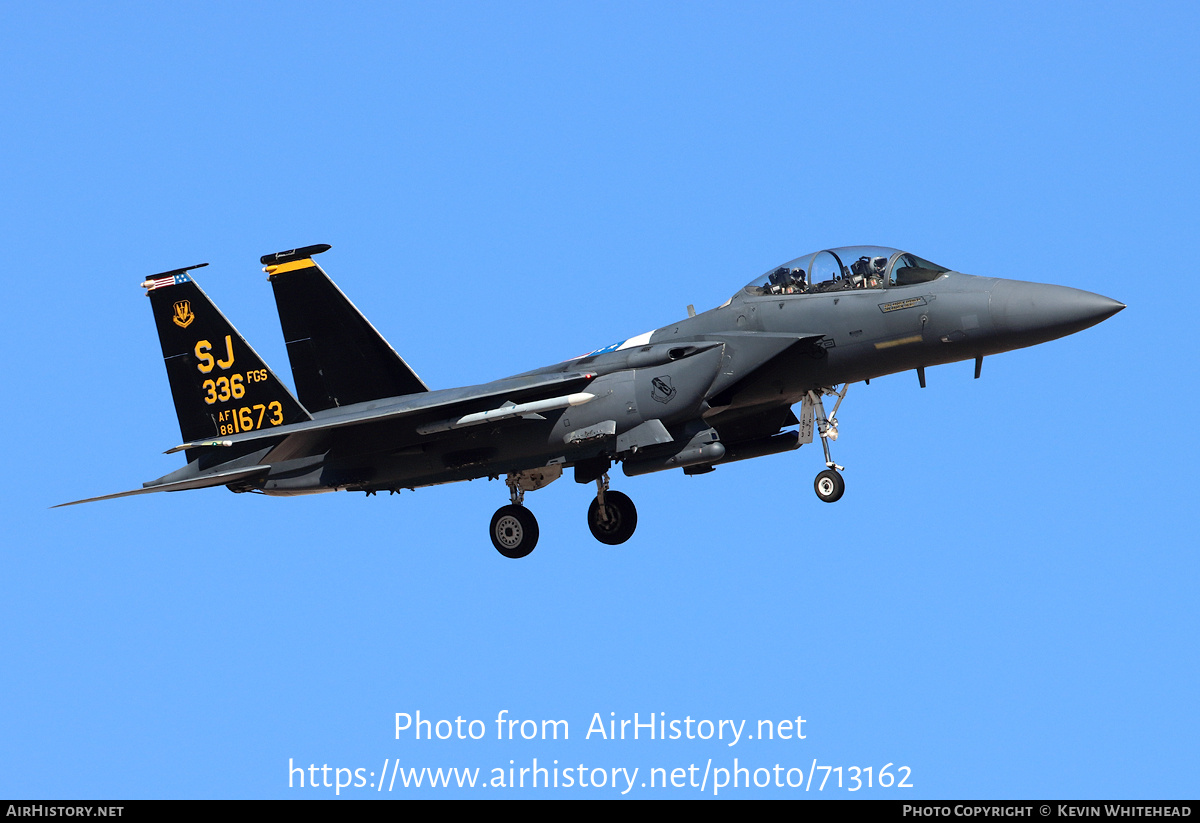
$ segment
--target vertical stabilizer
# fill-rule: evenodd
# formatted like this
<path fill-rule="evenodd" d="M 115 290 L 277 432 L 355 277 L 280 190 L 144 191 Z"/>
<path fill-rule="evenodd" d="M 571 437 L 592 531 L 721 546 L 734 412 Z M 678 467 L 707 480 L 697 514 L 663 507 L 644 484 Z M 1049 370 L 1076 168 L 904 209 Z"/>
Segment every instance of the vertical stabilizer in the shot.
<path fill-rule="evenodd" d="M 150 299 L 181 431 L 184 442 L 261 429 L 308 420 L 312 418 L 187 273 L 203 264 L 155 275 L 142 283 Z M 189 460 L 196 457 L 189 451 Z"/>
<path fill-rule="evenodd" d="M 350 404 L 428 391 L 424 383 L 311 257 L 331 247 L 321 244 L 261 257 L 273 288 L 298 396 L 305 407 L 314 412 Z"/>

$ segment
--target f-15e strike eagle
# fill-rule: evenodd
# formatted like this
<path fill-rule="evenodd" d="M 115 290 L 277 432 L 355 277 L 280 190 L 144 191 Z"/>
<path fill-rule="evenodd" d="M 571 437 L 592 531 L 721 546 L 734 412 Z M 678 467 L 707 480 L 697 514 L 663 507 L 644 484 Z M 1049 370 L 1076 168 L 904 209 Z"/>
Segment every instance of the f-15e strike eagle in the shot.
<path fill-rule="evenodd" d="M 576 482 L 597 487 L 586 518 L 591 532 L 603 544 L 623 544 L 636 530 L 637 512 L 629 497 L 609 488 L 609 470 L 618 461 L 628 477 L 672 468 L 701 475 L 724 463 L 793 450 L 819 437 L 826 467 L 815 478 L 818 498 L 831 503 L 842 497 L 845 484 L 828 446 L 837 436 L 836 412 L 850 383 L 915 369 L 923 387 L 928 366 L 973 359 L 977 378 L 984 356 L 1045 342 L 1088 328 L 1125 308 L 1113 299 L 1071 288 L 957 273 L 898 249 L 870 246 L 824 249 L 778 266 L 743 288 L 717 308 L 690 317 L 564 362 L 482 385 L 431 391 L 312 259 L 331 247 L 319 244 L 262 257 L 273 288 L 296 388 L 293 396 L 188 274 L 204 264 L 157 274 L 142 283 L 151 301 L 182 436 L 187 466 L 134 490 L 75 502 L 217 486 L 279 496 L 346 490 L 371 494 L 485 477 L 506 479 L 511 501 L 492 516 L 489 533 L 495 548 L 507 558 L 525 557 L 538 543 L 538 521 L 522 503 L 525 493 L 542 488 L 571 468 Z M 838 398 L 830 414 L 824 410 L 825 397 Z"/>

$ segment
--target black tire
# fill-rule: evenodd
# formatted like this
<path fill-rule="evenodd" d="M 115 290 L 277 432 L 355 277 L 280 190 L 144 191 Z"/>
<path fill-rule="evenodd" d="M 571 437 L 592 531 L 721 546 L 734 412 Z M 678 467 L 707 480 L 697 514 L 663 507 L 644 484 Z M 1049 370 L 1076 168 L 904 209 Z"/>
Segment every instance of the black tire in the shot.
<path fill-rule="evenodd" d="M 603 523 L 600 519 L 600 507 L 598 499 L 593 499 L 588 510 L 588 525 L 591 532 L 597 540 L 608 545 L 618 545 L 627 541 L 634 533 L 637 523 L 637 512 L 632 500 L 620 491 L 605 491 L 605 507 L 608 519 Z"/>
<path fill-rule="evenodd" d="M 500 554 L 511 559 L 523 558 L 530 554 L 536 546 L 539 536 L 539 528 L 535 516 L 523 506 L 507 505 L 496 511 L 491 521 L 490 534 L 494 546 Z"/>
<path fill-rule="evenodd" d="M 845 490 L 845 482 L 841 475 L 836 470 L 828 469 L 817 474 L 814 484 L 814 489 L 819 499 L 828 503 L 836 502 L 841 498 Z"/>

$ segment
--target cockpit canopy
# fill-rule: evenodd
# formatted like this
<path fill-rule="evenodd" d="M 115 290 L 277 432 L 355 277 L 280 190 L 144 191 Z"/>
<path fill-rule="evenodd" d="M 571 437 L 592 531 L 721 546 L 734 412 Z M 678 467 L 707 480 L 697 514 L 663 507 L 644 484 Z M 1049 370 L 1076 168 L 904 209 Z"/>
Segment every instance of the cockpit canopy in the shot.
<path fill-rule="evenodd" d="M 808 294 L 855 289 L 869 289 L 902 286 L 934 280 L 950 270 L 909 253 L 892 248 L 875 246 L 854 246 L 818 251 L 795 259 L 773 269 L 746 286 L 745 293 L 754 296 L 789 294 Z"/>

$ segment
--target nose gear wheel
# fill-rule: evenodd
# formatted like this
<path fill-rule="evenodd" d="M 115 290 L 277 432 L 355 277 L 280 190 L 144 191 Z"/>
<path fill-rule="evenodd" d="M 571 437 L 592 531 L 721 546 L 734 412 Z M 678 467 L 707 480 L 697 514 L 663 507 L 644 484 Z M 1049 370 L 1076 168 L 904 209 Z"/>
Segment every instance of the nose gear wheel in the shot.
<path fill-rule="evenodd" d="M 828 469 L 817 474 L 814 484 L 814 488 L 817 495 L 824 502 L 833 503 L 841 498 L 845 489 L 844 479 L 836 470 Z"/>

